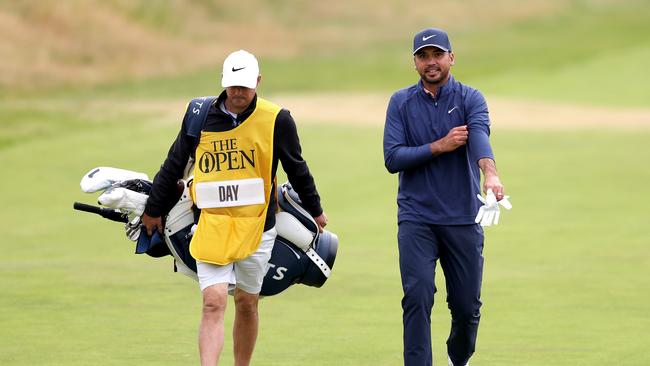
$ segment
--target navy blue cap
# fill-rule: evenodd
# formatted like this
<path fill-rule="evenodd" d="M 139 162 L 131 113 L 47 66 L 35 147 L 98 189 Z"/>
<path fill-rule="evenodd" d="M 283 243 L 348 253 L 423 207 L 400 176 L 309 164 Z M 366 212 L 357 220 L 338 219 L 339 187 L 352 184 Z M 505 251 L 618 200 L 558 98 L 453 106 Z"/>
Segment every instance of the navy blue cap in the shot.
<path fill-rule="evenodd" d="M 413 41 L 413 55 L 419 50 L 425 47 L 431 46 L 439 48 L 447 52 L 451 51 L 451 45 L 448 36 L 446 32 L 440 29 L 434 28 L 428 28 L 416 34 Z"/>

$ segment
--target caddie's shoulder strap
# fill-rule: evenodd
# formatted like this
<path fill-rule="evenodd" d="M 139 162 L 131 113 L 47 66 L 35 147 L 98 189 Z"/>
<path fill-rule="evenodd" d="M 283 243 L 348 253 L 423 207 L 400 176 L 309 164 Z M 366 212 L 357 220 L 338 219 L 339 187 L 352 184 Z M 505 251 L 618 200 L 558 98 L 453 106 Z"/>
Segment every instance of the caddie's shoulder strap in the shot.
<path fill-rule="evenodd" d="M 186 113 L 187 118 L 188 118 L 186 126 L 185 134 L 192 137 L 198 141 L 199 138 L 207 117 L 210 107 L 218 97 L 216 96 L 203 96 L 205 97 L 194 98 L 188 105 Z"/>

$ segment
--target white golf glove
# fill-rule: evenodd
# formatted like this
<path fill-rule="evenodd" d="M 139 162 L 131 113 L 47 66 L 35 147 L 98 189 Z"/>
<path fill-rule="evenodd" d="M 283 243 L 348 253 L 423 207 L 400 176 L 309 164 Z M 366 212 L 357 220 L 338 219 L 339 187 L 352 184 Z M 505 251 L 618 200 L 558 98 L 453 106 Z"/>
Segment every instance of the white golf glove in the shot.
<path fill-rule="evenodd" d="M 474 221 L 484 227 L 498 224 L 500 215 L 499 204 L 501 204 L 505 209 L 510 210 L 512 206 L 508 199 L 510 196 L 505 196 L 499 201 L 497 201 L 496 197 L 491 189 L 488 189 L 485 199 L 479 194 L 477 194 L 477 198 L 484 204 L 479 209 L 478 213 Z"/>

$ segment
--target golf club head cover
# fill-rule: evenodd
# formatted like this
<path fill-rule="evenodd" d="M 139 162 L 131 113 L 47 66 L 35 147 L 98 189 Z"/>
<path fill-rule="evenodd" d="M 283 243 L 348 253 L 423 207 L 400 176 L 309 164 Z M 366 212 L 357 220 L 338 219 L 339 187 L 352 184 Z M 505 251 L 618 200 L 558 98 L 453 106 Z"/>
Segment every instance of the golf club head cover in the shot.
<path fill-rule="evenodd" d="M 141 216 L 144 211 L 148 195 L 130 190 L 125 188 L 117 187 L 119 188 L 111 188 L 107 190 L 98 197 L 98 202 L 104 206 L 121 210 L 135 216 Z"/>
<path fill-rule="evenodd" d="M 114 183 L 132 179 L 138 179 L 149 180 L 148 176 L 144 173 L 141 173 L 128 170 L 110 167 L 97 167 L 92 169 L 84 175 L 80 183 L 82 191 L 89 193 L 95 192 L 109 188 Z"/>

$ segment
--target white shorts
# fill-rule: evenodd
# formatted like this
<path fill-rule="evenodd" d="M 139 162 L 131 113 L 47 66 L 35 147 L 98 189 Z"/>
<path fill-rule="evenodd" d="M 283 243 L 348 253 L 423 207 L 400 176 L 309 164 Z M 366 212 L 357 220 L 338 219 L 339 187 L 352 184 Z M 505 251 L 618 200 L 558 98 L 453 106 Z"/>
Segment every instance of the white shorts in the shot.
<path fill-rule="evenodd" d="M 197 274 L 201 291 L 210 286 L 216 284 L 227 283 L 230 292 L 236 287 L 250 294 L 258 294 L 261 290 L 264 277 L 269 268 L 269 261 L 277 233 L 276 229 L 272 228 L 262 234 L 260 246 L 256 252 L 241 260 L 225 265 L 219 265 L 197 261 Z"/>

